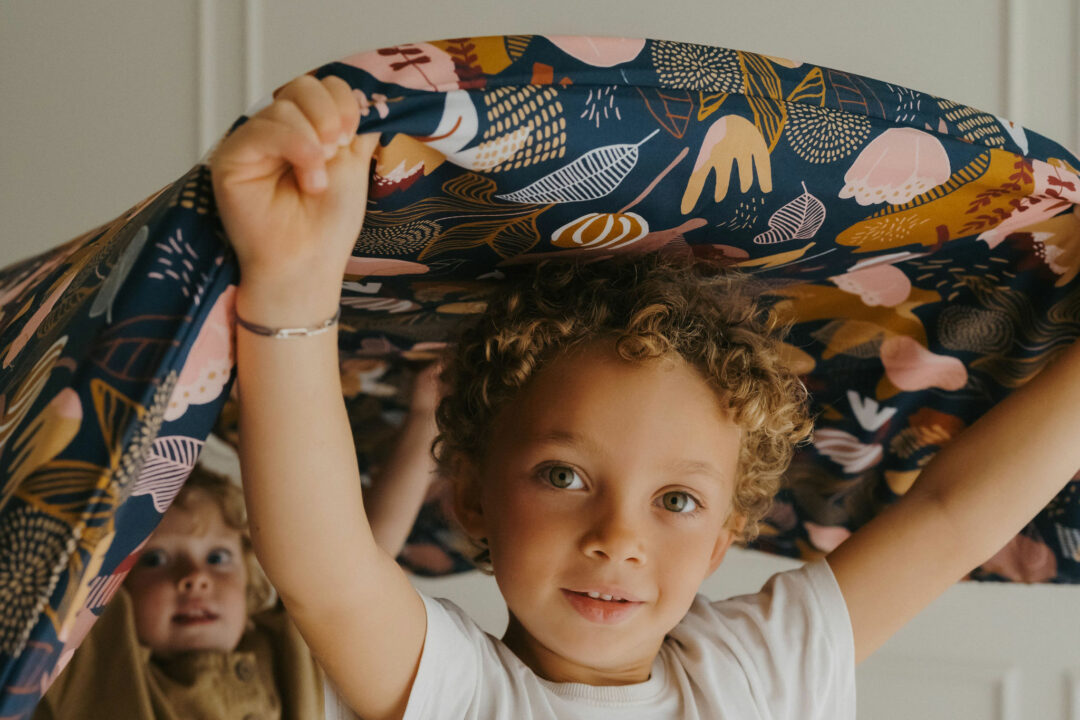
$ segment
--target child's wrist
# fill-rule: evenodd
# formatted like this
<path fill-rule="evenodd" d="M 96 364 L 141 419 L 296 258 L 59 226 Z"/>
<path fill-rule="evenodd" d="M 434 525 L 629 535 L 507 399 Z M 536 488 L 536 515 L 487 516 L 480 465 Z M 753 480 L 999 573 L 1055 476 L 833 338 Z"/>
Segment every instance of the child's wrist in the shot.
<path fill-rule="evenodd" d="M 236 313 L 247 322 L 272 327 L 309 327 L 317 325 L 336 313 L 340 305 L 340 279 L 332 283 L 261 283 L 241 282 L 236 294 Z"/>

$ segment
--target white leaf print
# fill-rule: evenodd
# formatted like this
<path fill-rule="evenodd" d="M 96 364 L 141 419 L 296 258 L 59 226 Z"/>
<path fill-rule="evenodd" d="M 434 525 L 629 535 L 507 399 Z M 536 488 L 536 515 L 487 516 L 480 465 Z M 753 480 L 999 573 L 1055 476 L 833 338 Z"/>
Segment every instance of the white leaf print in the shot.
<path fill-rule="evenodd" d="M 1055 523 L 1055 527 L 1062 550 L 1062 555 L 1080 563 L 1080 530 Z"/>
<path fill-rule="evenodd" d="M 636 165 L 639 157 L 639 147 L 660 131 L 656 130 L 637 144 L 616 144 L 593 149 L 569 164 L 537 180 L 526 187 L 511 193 L 494 195 L 499 199 L 519 203 L 565 203 L 592 200 L 606 196 L 616 188 Z"/>
<path fill-rule="evenodd" d="M 156 511 L 163 514 L 169 506 L 193 468 L 204 442 L 189 437 L 181 436 L 167 436 L 155 440 L 138 479 L 132 491 L 133 496 L 150 494 Z"/>
<path fill-rule="evenodd" d="M 863 428 L 872 432 L 877 430 L 897 412 L 897 408 L 891 407 L 881 409 L 877 401 L 872 398 L 861 398 L 857 392 L 849 390 L 847 396 L 854 415 Z"/>
<path fill-rule="evenodd" d="M 883 454 L 882 446 L 878 444 L 865 444 L 860 442 L 852 435 L 843 431 L 827 428 L 814 431 L 813 444 L 818 451 L 842 467 L 845 473 L 854 474 L 864 470 L 879 462 Z"/>
<path fill-rule="evenodd" d="M 782 207 L 770 217 L 768 223 L 770 230 L 756 236 L 752 241 L 757 244 L 774 244 L 796 239 L 812 239 L 823 224 L 826 216 L 826 210 L 823 203 L 807 191 L 805 183 L 802 183 L 804 193 Z"/>

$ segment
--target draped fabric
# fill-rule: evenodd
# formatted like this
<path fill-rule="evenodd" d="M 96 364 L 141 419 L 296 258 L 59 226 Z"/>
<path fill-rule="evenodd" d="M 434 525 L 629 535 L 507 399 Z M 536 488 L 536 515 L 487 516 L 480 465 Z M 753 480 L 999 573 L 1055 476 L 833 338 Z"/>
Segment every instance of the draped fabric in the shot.
<path fill-rule="evenodd" d="M 811 392 L 817 427 L 812 443 L 798 453 L 755 548 L 810 560 L 832 548 L 906 490 L 936 451 L 1037 372 L 1080 333 L 1080 160 L 1061 145 L 1000 117 L 905 87 L 795 60 L 717 47 L 659 40 L 517 35 L 421 42 L 356 54 L 312 71 L 349 81 L 363 109 L 361 132 L 381 132 L 366 220 L 344 279 L 340 336 L 342 381 L 363 471 L 374 472 L 405 406 L 410 375 L 483 308 L 486 292 L 542 258 L 602 258 L 676 248 L 749 271 L 764 283 L 764 302 L 795 323 L 785 351 Z M 174 498 L 212 430 L 235 443 L 233 302 L 238 272 L 215 208 L 208 167 L 202 162 L 113 221 L 0 274 L 0 717 L 25 717 L 122 582 L 133 556 Z M 977 580 L 1080 583 L 1080 483 L 1072 482 L 1001 552 L 970 575 Z M 440 497 L 423 508 L 401 561 L 416 573 L 443 574 L 469 568 Z"/>

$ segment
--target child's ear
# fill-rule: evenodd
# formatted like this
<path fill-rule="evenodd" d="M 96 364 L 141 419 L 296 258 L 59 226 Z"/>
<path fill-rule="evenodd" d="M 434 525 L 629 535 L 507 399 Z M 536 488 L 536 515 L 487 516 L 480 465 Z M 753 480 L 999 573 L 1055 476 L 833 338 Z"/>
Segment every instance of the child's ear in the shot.
<path fill-rule="evenodd" d="M 480 492 L 481 484 L 478 469 L 473 463 L 467 460 L 459 460 L 455 465 L 453 474 L 450 478 L 453 494 L 453 506 L 456 517 L 463 530 L 475 540 L 486 536 Z"/>
<path fill-rule="evenodd" d="M 743 514 L 732 512 L 718 537 L 711 558 L 709 574 L 714 573 L 723 560 L 727 551 L 736 539 L 742 536 L 747 520 Z"/>

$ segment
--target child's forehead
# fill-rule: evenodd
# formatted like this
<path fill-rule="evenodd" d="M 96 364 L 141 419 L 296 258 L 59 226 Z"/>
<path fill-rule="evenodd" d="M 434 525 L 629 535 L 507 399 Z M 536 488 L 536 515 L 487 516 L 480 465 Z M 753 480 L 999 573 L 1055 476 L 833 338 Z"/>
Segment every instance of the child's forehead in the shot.
<path fill-rule="evenodd" d="M 729 479 L 730 473 L 724 464 L 688 456 L 672 450 L 670 446 L 661 442 L 652 443 L 652 449 L 658 457 L 662 457 L 665 467 L 681 474 L 693 474 L 710 475 L 721 481 Z M 531 445 L 542 446 L 554 445 L 574 449 L 595 456 L 603 455 L 605 451 L 601 440 L 589 433 L 555 429 L 549 431 L 530 435 L 522 438 L 522 444 L 527 446 Z"/>
<path fill-rule="evenodd" d="M 534 420 L 542 423 L 547 416 L 565 414 L 579 408 L 601 410 L 607 406 L 650 405 L 651 411 L 674 415 L 694 410 L 727 426 L 736 427 L 722 392 L 715 388 L 700 369 L 676 352 L 641 360 L 627 360 L 615 351 L 613 342 L 603 340 L 577 346 L 559 353 L 546 362 L 511 399 L 508 405 L 513 407 L 507 415 L 523 413 L 513 420 Z"/>
<path fill-rule="evenodd" d="M 742 430 L 725 411 L 722 404 L 703 381 L 678 387 L 658 382 L 653 386 L 649 375 L 638 376 L 635 382 L 623 385 L 617 376 L 606 381 L 599 376 L 604 372 L 597 366 L 575 379 L 539 383 L 510 403 L 496 420 L 490 448 L 505 457 L 505 453 L 516 455 L 550 447 L 566 448 L 594 458 L 609 457 L 646 463 L 652 468 L 710 475 L 726 481 L 733 475 L 742 438 Z"/>
<path fill-rule="evenodd" d="M 154 534 L 156 539 L 189 537 L 196 538 L 235 538 L 239 540 L 241 533 L 227 525 L 222 508 L 215 498 L 200 489 L 192 489 L 172 504 L 166 512 Z"/>

